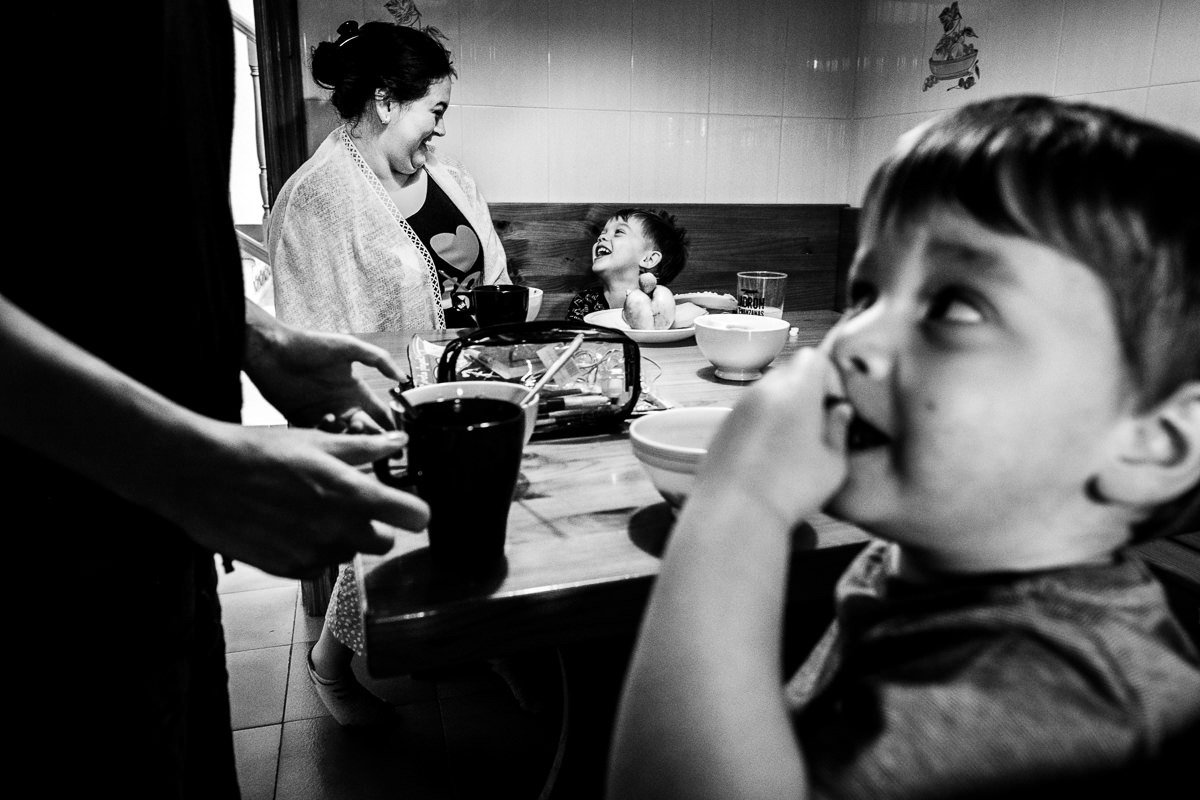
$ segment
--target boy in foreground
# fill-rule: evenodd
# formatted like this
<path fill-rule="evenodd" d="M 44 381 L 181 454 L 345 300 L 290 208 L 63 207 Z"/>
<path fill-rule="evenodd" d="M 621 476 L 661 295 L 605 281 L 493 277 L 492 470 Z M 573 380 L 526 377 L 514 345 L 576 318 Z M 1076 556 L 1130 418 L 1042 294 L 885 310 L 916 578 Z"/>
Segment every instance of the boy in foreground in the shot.
<path fill-rule="evenodd" d="M 1180 175 L 1200 175 L 1200 142 L 1110 112 L 1036 97 L 1009 97 L 965 107 L 909 132 L 877 171 L 867 191 L 847 313 L 819 348 L 803 350 L 748 391 L 718 435 L 670 540 L 646 615 L 619 712 L 609 784 L 610 797 L 1022 797 L 1087 782 L 1102 788 L 1191 734 L 1200 718 L 1200 669 L 1195 649 L 1170 614 L 1160 585 L 1124 547 L 1148 537 L 1200 527 L 1200 205 L 1194 192 L 1163 192 Z M 783 605 L 792 528 L 822 510 L 863 527 L 874 537 L 839 581 L 837 621 L 785 687 L 781 675 Z"/>

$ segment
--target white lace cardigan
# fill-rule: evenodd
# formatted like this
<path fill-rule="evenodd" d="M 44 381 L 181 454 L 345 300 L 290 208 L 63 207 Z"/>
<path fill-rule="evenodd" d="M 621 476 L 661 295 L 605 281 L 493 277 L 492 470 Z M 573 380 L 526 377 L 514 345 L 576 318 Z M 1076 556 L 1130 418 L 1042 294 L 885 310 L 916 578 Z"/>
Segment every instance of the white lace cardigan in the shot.
<path fill-rule="evenodd" d="M 345 332 L 370 332 L 408 328 L 428 329 L 445 327 L 440 284 L 430 256 L 341 127 L 331 133 L 312 156 L 284 183 L 267 220 L 267 242 L 275 291 L 276 315 L 281 321 L 308 329 Z M 469 173 L 456 161 L 440 157 L 431 150 L 425 169 L 473 226 L 484 248 L 484 283 L 510 283 L 505 253 L 492 223 L 488 206 Z"/>

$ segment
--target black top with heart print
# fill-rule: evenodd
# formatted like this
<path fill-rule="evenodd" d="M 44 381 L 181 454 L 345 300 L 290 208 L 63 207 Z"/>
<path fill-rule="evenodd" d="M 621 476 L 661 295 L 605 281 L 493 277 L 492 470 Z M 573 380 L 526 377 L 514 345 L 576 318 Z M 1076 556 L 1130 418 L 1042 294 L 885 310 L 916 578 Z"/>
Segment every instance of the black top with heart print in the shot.
<path fill-rule="evenodd" d="M 442 290 L 443 306 L 447 314 L 446 323 L 448 327 L 474 326 L 474 321 L 466 314 L 462 320 L 451 318 L 459 313 L 452 308 L 450 297 L 453 292 L 468 290 L 482 280 L 484 264 L 483 251 L 478 235 L 464 215 L 432 178 L 428 176 L 426 198 L 420 209 L 406 219 L 429 252 L 439 275 Z"/>

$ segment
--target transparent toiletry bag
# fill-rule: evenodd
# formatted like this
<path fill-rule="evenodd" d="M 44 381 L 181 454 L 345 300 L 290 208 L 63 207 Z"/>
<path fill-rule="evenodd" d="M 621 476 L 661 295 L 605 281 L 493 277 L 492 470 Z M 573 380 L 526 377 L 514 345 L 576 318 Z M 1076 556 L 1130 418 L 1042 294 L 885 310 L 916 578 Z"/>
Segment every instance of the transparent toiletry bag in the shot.
<path fill-rule="evenodd" d="M 533 438 L 548 438 L 604 432 L 616 429 L 632 414 L 638 403 L 641 384 L 639 345 L 622 332 L 579 321 L 537 321 L 488 326 L 476 330 L 446 344 L 436 367 L 436 383 L 461 380 L 500 380 L 532 387 L 569 347 L 578 334 L 584 334 L 580 346 L 539 391 L 539 412 Z"/>

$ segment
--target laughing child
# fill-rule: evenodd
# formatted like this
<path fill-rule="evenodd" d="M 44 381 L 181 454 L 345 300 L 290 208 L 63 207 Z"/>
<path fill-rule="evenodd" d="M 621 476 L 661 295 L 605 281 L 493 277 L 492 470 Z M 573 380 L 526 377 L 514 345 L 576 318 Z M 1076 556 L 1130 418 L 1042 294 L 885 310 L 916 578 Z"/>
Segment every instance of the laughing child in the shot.
<path fill-rule="evenodd" d="M 643 273 L 653 274 L 659 285 L 668 285 L 682 270 L 686 264 L 688 245 L 686 230 L 677 224 L 675 217 L 665 211 L 628 208 L 618 211 L 608 219 L 592 248 L 592 271 L 600 281 L 580 291 L 571 300 L 566 318 L 570 320 L 582 320 L 587 314 L 611 308 L 622 308 L 626 295 L 639 287 L 639 276 Z"/>
<path fill-rule="evenodd" d="M 1107 110 L 1034 97 L 1007 97 L 966 106 L 906 133 L 872 178 L 866 195 L 847 312 L 819 348 L 808 348 L 750 389 L 719 432 L 672 534 L 639 637 L 619 714 L 608 788 L 612 797 L 828 797 L 903 798 L 1073 796 L 1066 788 L 1112 789 L 1132 775 L 1146 777 L 1182 742 L 1192 742 L 1200 716 L 1200 670 L 1196 650 L 1168 609 L 1162 588 L 1127 545 L 1200 525 L 1200 205 L 1196 191 L 1163 191 L 1200 172 L 1200 141 Z M 838 583 L 836 621 L 789 682 L 780 677 L 784 599 L 793 526 L 822 510 L 864 528 L 872 537 Z"/>

